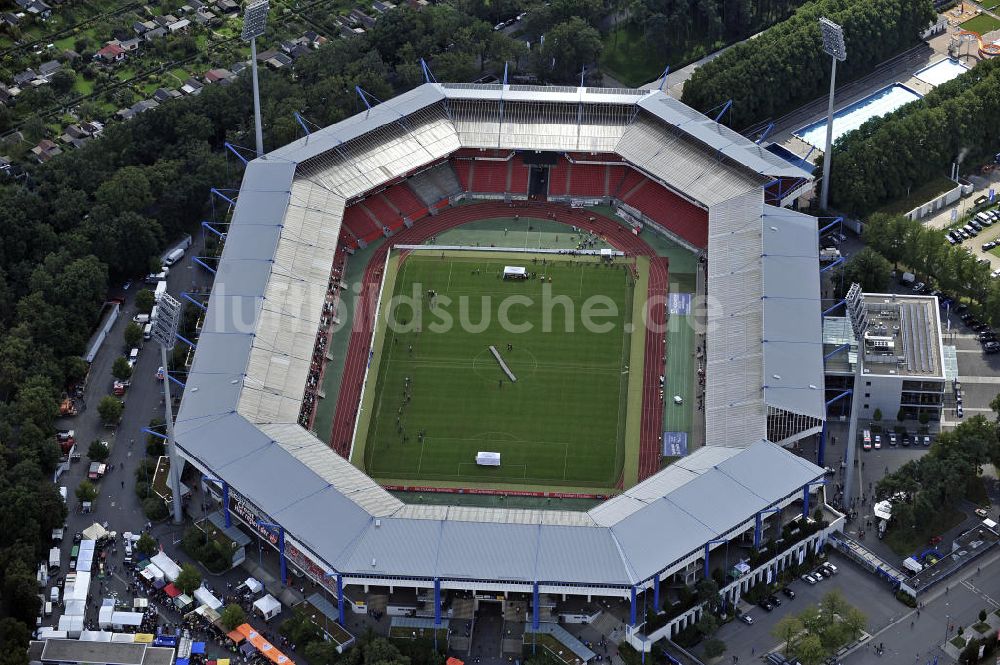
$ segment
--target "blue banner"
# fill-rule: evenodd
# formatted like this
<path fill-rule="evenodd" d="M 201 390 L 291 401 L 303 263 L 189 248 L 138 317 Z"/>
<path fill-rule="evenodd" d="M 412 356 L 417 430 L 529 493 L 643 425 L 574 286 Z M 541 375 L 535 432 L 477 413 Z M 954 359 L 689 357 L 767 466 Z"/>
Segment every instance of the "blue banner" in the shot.
<path fill-rule="evenodd" d="M 688 435 L 686 432 L 664 432 L 663 437 L 663 456 L 682 457 L 687 455 L 688 449 L 687 439 Z"/>

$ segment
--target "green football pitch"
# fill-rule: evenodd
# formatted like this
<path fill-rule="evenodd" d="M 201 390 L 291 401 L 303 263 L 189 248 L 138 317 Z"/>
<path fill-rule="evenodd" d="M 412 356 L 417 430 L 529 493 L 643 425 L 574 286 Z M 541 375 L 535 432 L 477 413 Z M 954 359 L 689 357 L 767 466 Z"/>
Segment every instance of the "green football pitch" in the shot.
<path fill-rule="evenodd" d="M 605 265 L 591 258 L 536 255 L 433 251 L 390 256 L 375 336 L 373 354 L 351 459 L 382 484 L 592 492 L 611 491 L 622 476 L 630 396 L 641 393 L 641 368 L 632 376 L 628 369 L 633 333 L 634 289 L 632 273 L 626 264 Z M 536 274 L 531 280 L 501 280 L 504 265 L 519 265 Z M 477 466 L 476 456 L 481 451 L 501 453 L 500 467 Z M 489 348 L 493 345 L 517 381 L 508 377 Z M 584 325 L 584 311 L 601 327 Z M 417 305 L 402 304 L 402 297 Z"/>

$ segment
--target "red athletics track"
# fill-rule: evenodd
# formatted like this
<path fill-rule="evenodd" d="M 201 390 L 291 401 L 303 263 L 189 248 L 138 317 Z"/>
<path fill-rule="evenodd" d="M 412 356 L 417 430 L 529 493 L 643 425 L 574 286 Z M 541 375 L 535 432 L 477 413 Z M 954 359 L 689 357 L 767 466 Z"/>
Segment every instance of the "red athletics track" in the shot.
<path fill-rule="evenodd" d="M 381 279 L 387 253 L 393 244 L 421 244 L 431 237 L 450 229 L 476 220 L 511 217 L 516 214 L 525 219 L 548 219 L 585 229 L 604 237 L 609 244 L 628 255 L 651 257 L 645 348 L 646 359 L 643 377 L 643 397 L 638 478 L 642 480 L 659 471 L 663 406 L 660 394 L 659 377 L 663 372 L 665 303 L 668 280 L 667 259 L 655 256 L 655 252 L 646 242 L 618 223 L 583 209 L 573 209 L 561 204 L 534 202 L 520 202 L 513 205 L 501 202 L 484 202 L 441 210 L 439 214 L 421 219 L 414 226 L 402 229 L 391 237 L 374 252 L 363 274 L 361 289 L 352 326 L 330 440 L 331 447 L 344 458 L 348 457 L 369 353 Z"/>

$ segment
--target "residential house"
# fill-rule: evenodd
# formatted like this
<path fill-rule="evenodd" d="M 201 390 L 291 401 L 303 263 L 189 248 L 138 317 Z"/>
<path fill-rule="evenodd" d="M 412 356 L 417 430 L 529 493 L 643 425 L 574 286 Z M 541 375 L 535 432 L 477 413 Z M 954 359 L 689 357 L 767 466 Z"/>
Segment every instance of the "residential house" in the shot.
<path fill-rule="evenodd" d="M 257 53 L 257 60 L 263 63 L 274 57 L 278 52 L 276 49 L 269 49 L 269 50 Z"/>
<path fill-rule="evenodd" d="M 0 22 L 11 27 L 15 27 L 19 25 L 20 20 L 15 14 L 11 13 L 4 13 L 0 15 Z"/>
<path fill-rule="evenodd" d="M 150 30 L 144 35 L 144 39 L 148 42 L 157 39 L 165 37 L 167 34 L 167 29 L 163 27 L 157 27 Z"/>
<path fill-rule="evenodd" d="M 188 95 L 195 95 L 199 94 L 204 85 L 194 78 L 188 78 L 180 89 L 183 94 Z"/>
<path fill-rule="evenodd" d="M 60 137 L 64 142 L 68 142 L 71 139 L 81 139 L 90 138 L 91 135 L 89 131 L 84 130 L 80 125 L 70 124 L 64 130 L 64 134 Z"/>
<path fill-rule="evenodd" d="M 178 9 L 179 13 L 186 15 L 190 15 L 196 10 L 190 5 L 185 4 Z"/>
<path fill-rule="evenodd" d="M 349 16 L 355 23 L 359 23 L 367 29 L 373 28 L 376 22 L 376 19 L 369 16 L 360 10 L 355 8 L 350 11 Z"/>
<path fill-rule="evenodd" d="M 35 15 L 44 20 L 51 16 L 51 7 L 42 0 L 15 0 L 16 4 L 29 14 Z"/>
<path fill-rule="evenodd" d="M 200 8 L 194 14 L 194 18 L 197 23 L 204 25 L 210 24 L 217 20 L 216 14 L 206 8 Z"/>
<path fill-rule="evenodd" d="M 380 0 L 374 0 L 372 4 L 372 8 L 376 11 L 383 14 L 387 12 L 396 7 L 396 5 L 390 2 L 384 2 Z"/>
<path fill-rule="evenodd" d="M 220 83 L 220 82 L 224 83 L 229 81 L 233 78 L 233 74 L 229 70 L 222 68 L 218 68 L 207 71 L 204 75 L 205 84 Z"/>
<path fill-rule="evenodd" d="M 131 107 L 132 112 L 137 115 L 158 107 L 160 104 L 156 101 L 152 99 L 139 101 Z"/>
<path fill-rule="evenodd" d="M 94 120 L 95 121 L 88 121 L 80 123 L 80 127 L 85 131 L 89 132 L 93 138 L 97 138 L 101 136 L 103 132 L 104 126 L 102 122 Z"/>
<path fill-rule="evenodd" d="M 142 41 L 138 38 L 132 38 L 127 40 L 120 42 L 120 46 L 128 53 L 130 53 L 138 50 Z"/>
<path fill-rule="evenodd" d="M 307 45 L 300 44 L 296 44 L 288 55 L 294 60 L 296 60 L 300 57 L 309 54 L 310 50 Z"/>
<path fill-rule="evenodd" d="M 219 11 L 225 14 L 229 14 L 237 12 L 239 9 L 239 4 L 233 0 L 217 0 L 214 4 Z"/>
<path fill-rule="evenodd" d="M 44 163 L 53 157 L 63 152 L 56 143 L 48 139 L 42 139 L 36 146 L 31 149 L 31 152 L 39 163 Z"/>
<path fill-rule="evenodd" d="M 248 66 L 248 64 L 244 62 L 237 62 L 230 66 L 229 70 L 230 70 L 234 77 L 239 76 Z"/>
<path fill-rule="evenodd" d="M 77 60 L 81 57 L 79 53 L 71 49 L 66 49 L 68 50 L 63 51 L 63 58 L 69 63 L 75 62 Z"/>
<path fill-rule="evenodd" d="M 57 71 L 61 68 L 61 64 L 57 61 L 51 60 L 40 65 L 38 71 L 38 76 L 47 80 Z"/>
<path fill-rule="evenodd" d="M 192 22 L 188 19 L 183 19 L 173 22 L 167 26 L 169 31 L 171 34 L 184 33 L 188 32 L 188 31 Z"/>
<path fill-rule="evenodd" d="M 140 36 L 146 33 L 151 28 L 147 26 L 147 22 L 134 21 L 132 25 L 132 29 L 135 34 Z"/>
<path fill-rule="evenodd" d="M 123 61 L 126 56 L 126 52 L 118 42 L 110 42 L 96 53 L 95 54 L 94 59 L 100 60 L 106 63 L 115 63 Z"/>
<path fill-rule="evenodd" d="M 289 40 L 284 40 L 279 45 L 282 51 L 286 53 L 286 54 L 290 54 L 294 48 L 297 44 L 297 42 Z"/>
<path fill-rule="evenodd" d="M 38 74 L 32 69 L 28 69 L 24 71 L 14 75 L 13 80 L 17 87 L 23 87 L 38 77 Z"/>
<path fill-rule="evenodd" d="M 183 95 L 177 90 L 170 90 L 163 88 L 158 88 L 153 95 L 153 99 L 162 104 L 173 99 L 179 98 Z"/>
<path fill-rule="evenodd" d="M 267 65 L 275 69 L 281 69 L 293 64 L 293 59 L 286 54 L 278 52 L 273 55 L 272 57 L 265 61 Z"/>
<path fill-rule="evenodd" d="M 118 110 L 115 115 L 119 120 L 126 121 L 131 119 L 136 114 L 129 108 L 124 108 Z"/>
<path fill-rule="evenodd" d="M 12 162 L 10 156 L 0 156 L 0 172 L 4 175 L 10 175 L 11 167 Z"/>
<path fill-rule="evenodd" d="M 358 27 L 353 27 L 349 25 L 343 25 L 343 23 L 340 27 L 340 35 L 345 38 L 350 38 L 359 35 L 365 34 L 364 28 Z"/>
<path fill-rule="evenodd" d="M 12 100 L 14 96 L 8 89 L 8 88 L 0 82 L 0 104 L 6 104 Z"/>
<path fill-rule="evenodd" d="M 178 21 L 178 18 L 170 14 L 166 15 L 153 17 L 156 24 L 162 27 L 168 27 L 169 25 Z"/>

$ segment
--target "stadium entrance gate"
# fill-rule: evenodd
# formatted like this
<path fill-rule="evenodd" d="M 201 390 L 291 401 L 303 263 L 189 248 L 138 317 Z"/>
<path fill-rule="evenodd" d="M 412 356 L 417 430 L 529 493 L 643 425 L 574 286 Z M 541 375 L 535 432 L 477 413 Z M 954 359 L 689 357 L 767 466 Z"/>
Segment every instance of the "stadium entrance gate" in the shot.
<path fill-rule="evenodd" d="M 524 162 L 530 169 L 528 192 L 529 199 L 536 200 L 546 200 L 548 191 L 548 178 L 550 168 L 556 164 L 558 159 L 558 154 L 551 152 L 522 152 L 521 156 Z"/>

